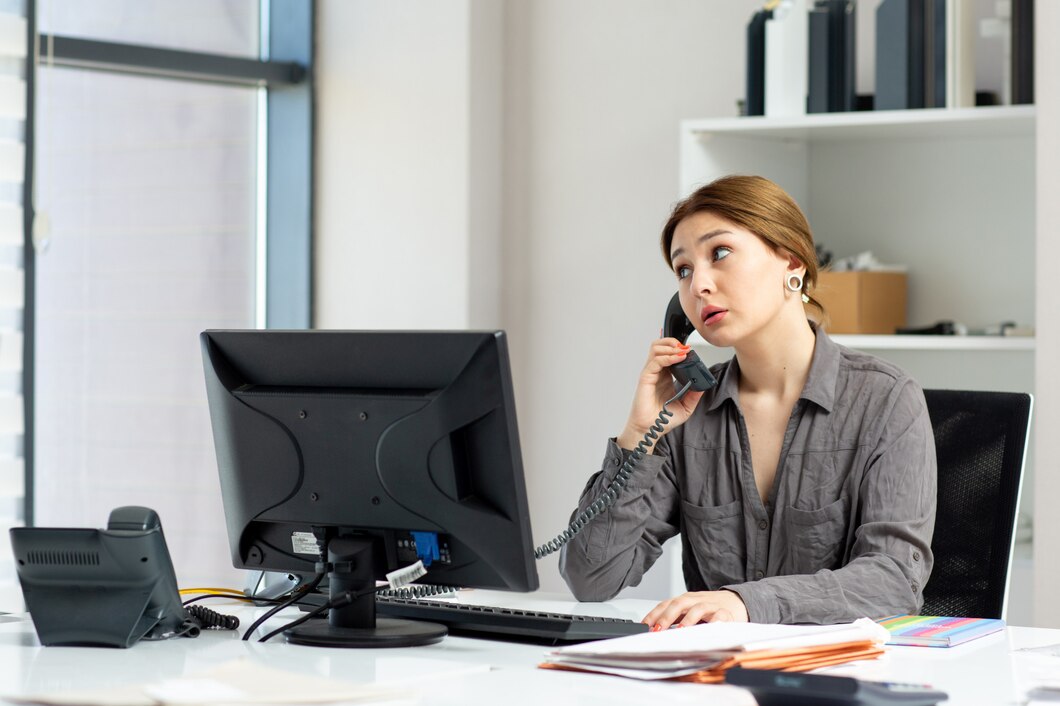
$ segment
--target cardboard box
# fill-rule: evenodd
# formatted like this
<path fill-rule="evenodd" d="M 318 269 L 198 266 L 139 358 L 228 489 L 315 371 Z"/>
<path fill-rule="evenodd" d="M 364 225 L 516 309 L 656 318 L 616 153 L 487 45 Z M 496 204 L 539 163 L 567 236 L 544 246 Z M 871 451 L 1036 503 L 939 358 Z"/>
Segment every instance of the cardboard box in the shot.
<path fill-rule="evenodd" d="M 811 293 L 825 308 L 825 330 L 834 334 L 894 334 L 896 329 L 906 325 L 907 288 L 907 274 L 900 272 L 870 271 L 850 272 L 820 272 L 816 289 Z M 808 305 L 808 311 L 815 311 Z"/>

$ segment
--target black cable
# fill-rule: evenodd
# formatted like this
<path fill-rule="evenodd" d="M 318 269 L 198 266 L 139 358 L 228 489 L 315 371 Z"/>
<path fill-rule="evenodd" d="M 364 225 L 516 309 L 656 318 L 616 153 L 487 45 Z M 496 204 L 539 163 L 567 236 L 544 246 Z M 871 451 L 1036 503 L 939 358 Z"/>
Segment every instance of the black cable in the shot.
<path fill-rule="evenodd" d="M 399 589 L 390 589 L 388 585 L 374 587 L 354 593 L 347 591 L 333 598 L 326 603 L 298 618 L 283 625 L 260 638 L 257 642 L 265 642 L 275 635 L 297 626 L 322 613 L 332 608 L 342 607 L 358 599 L 373 593 L 381 593 L 386 591 L 401 590 Z"/>
<path fill-rule="evenodd" d="M 327 575 L 328 571 L 328 553 L 326 531 L 320 528 L 314 527 L 313 532 L 317 542 L 318 557 L 317 572 L 313 578 L 308 584 L 304 584 L 293 589 L 289 598 L 280 602 L 257 619 L 242 636 L 242 641 L 248 641 L 252 633 L 265 622 L 281 610 L 300 601 L 303 597 L 316 589 Z"/>
<path fill-rule="evenodd" d="M 669 411 L 668 406 L 683 397 L 692 385 L 691 380 L 673 397 L 664 404 L 654 424 L 650 426 L 643 438 L 629 456 L 612 481 L 600 496 L 588 507 L 570 522 L 567 528 L 549 542 L 535 549 L 535 559 L 541 559 L 557 551 L 572 539 L 592 520 L 613 505 L 631 477 L 636 467 L 669 422 L 674 413 Z"/>
<path fill-rule="evenodd" d="M 313 579 L 310 583 L 305 585 L 288 599 L 276 605 L 261 616 L 252 624 L 242 636 L 242 640 L 247 641 L 252 633 L 265 622 L 277 613 L 283 609 L 298 602 L 306 594 L 316 589 L 327 574 L 322 572 L 315 575 Z"/>
<path fill-rule="evenodd" d="M 277 634 L 298 626 L 307 621 L 334 607 L 338 607 L 339 604 L 334 601 L 329 601 L 295 620 L 287 623 L 274 630 L 260 638 L 257 642 L 265 642 Z"/>
<path fill-rule="evenodd" d="M 222 614 L 200 605 L 195 605 L 186 609 L 188 620 L 196 622 L 200 629 L 219 629 L 234 630 L 238 629 L 240 622 L 238 618 L 234 616 Z"/>

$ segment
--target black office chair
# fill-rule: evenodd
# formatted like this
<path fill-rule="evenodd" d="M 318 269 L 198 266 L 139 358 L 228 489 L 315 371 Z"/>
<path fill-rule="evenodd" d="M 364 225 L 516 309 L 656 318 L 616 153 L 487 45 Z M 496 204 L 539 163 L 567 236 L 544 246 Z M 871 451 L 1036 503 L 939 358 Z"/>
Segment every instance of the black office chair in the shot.
<path fill-rule="evenodd" d="M 1022 471 L 1032 404 L 1031 395 L 1020 393 L 924 390 L 934 434 L 938 464 L 937 512 L 932 547 L 935 564 L 928 583 L 924 589 L 923 615 L 998 618 L 1003 616 Z"/>

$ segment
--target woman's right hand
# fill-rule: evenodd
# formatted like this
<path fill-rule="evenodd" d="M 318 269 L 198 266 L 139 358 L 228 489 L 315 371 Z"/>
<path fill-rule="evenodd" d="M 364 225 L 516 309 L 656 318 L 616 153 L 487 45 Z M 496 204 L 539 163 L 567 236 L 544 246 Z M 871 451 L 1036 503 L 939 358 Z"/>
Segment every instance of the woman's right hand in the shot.
<path fill-rule="evenodd" d="M 669 367 L 684 360 L 692 348 L 671 337 L 658 339 L 652 343 L 647 361 L 641 372 L 628 419 L 622 433 L 616 439 L 619 447 L 633 451 L 657 419 L 664 404 L 675 395 L 676 391 Z M 684 423 L 691 415 L 704 393 L 691 390 L 668 408 L 673 414 L 662 435 Z"/>

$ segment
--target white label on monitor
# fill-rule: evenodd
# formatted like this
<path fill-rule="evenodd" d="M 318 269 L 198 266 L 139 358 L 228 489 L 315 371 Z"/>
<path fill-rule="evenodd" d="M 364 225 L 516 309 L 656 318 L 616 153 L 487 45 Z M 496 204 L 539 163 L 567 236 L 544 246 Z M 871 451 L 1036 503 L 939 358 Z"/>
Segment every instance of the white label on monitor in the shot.
<path fill-rule="evenodd" d="M 293 552 L 300 554 L 309 554 L 315 556 L 319 554 L 317 542 L 313 534 L 308 532 L 293 532 L 291 537 Z"/>

